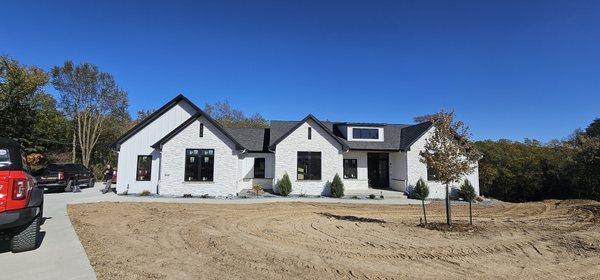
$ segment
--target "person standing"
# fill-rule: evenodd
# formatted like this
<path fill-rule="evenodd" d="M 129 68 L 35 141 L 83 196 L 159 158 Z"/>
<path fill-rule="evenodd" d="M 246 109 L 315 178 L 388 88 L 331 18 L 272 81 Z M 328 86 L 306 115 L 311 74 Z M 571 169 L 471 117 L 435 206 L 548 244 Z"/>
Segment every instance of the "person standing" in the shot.
<path fill-rule="evenodd" d="M 106 167 L 103 173 L 104 175 L 105 187 L 102 191 L 103 194 L 105 194 L 110 191 L 112 180 L 114 170 L 113 169 L 110 165 L 106 165 Z"/>

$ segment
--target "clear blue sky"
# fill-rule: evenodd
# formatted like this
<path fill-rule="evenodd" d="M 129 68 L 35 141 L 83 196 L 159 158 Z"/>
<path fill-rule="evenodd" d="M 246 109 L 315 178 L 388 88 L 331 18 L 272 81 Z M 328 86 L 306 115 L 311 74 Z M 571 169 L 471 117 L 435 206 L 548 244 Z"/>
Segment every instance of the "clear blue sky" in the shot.
<path fill-rule="evenodd" d="M 520 140 L 526 137 L 544 141 L 567 136 L 575 129 L 584 127 L 600 114 L 600 1 L 320 1 L 222 1 L 162 1 L 74 1 L 70 3 L 59 1 L 1 1 L 2 23 L 0 27 L 0 51 L 26 64 L 34 64 L 46 69 L 61 64 L 66 59 L 97 64 L 102 70 L 112 73 L 121 87 L 130 93 L 130 111 L 156 108 L 181 91 L 199 105 L 228 99 L 232 105 L 248 113 L 259 112 L 269 119 L 300 119 L 310 112 L 322 119 L 398 123 L 411 123 L 413 117 L 445 108 L 454 109 L 459 117 L 471 126 L 474 139 L 501 138 Z"/>

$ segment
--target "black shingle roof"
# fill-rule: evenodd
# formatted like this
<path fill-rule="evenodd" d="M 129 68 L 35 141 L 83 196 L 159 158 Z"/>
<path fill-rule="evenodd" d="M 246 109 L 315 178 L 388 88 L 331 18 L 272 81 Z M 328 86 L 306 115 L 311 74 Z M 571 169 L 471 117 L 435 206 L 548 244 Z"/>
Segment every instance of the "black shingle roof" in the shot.
<path fill-rule="evenodd" d="M 261 151 L 266 152 L 273 150 L 275 145 L 289 134 L 292 130 L 303 122 L 311 118 L 318 124 L 324 127 L 327 133 L 331 135 L 341 144 L 344 149 L 359 150 L 387 150 L 392 151 L 405 150 L 409 150 L 411 145 L 417 140 L 432 126 L 432 122 L 426 122 L 414 125 L 398 124 L 370 123 L 340 122 L 322 122 L 311 115 L 300 121 L 283 121 L 279 120 L 271 121 L 270 128 L 224 128 L 204 112 L 188 99 L 182 95 L 179 95 L 170 101 L 120 137 L 116 142 L 117 150 L 119 145 L 170 109 L 182 100 L 190 104 L 197 113 L 172 131 L 152 146 L 159 147 L 163 143 L 167 141 L 186 127 L 199 117 L 204 116 L 229 138 L 234 141 L 238 149 L 245 149 L 252 152 L 257 152 Z M 347 141 L 339 129 L 340 125 L 354 125 L 383 127 L 384 131 L 384 141 L 379 142 L 371 141 Z"/>
<path fill-rule="evenodd" d="M 409 125 L 392 124 L 383 126 L 383 135 L 384 141 L 380 142 L 368 141 L 347 141 L 347 142 L 351 149 L 360 150 L 394 150 L 396 151 L 400 149 L 401 137 L 401 133 L 403 128 Z"/>
<path fill-rule="evenodd" d="M 298 121 L 282 121 L 276 120 L 270 122 L 270 138 L 269 145 L 271 145 L 271 143 L 275 143 L 276 140 L 279 139 L 296 125 L 297 125 Z"/>
<path fill-rule="evenodd" d="M 428 130 L 433 126 L 432 122 L 428 121 L 403 128 L 401 137 L 400 148 L 402 150 L 409 150 L 411 145 L 416 141 Z"/>
<path fill-rule="evenodd" d="M 374 126 L 383 127 L 384 131 L 384 141 L 380 142 L 368 141 L 347 141 L 343 136 L 340 130 L 338 129 L 340 125 L 344 125 L 349 124 L 356 125 L 356 123 L 335 122 L 326 122 L 320 122 L 335 135 L 337 139 L 343 142 L 350 150 L 391 150 L 395 151 L 402 150 L 408 150 L 412 144 L 426 132 L 431 127 L 431 123 L 427 122 L 414 125 L 400 124 L 383 124 L 379 123 L 375 124 L 368 123 Z M 283 136 L 298 124 L 298 121 L 284 121 L 279 120 L 275 121 L 271 121 L 270 132 L 270 146 Z"/>
<path fill-rule="evenodd" d="M 270 129 L 266 128 L 225 128 L 226 131 L 234 138 L 244 147 L 249 151 L 254 152 L 267 152 L 269 144 L 269 137 Z"/>

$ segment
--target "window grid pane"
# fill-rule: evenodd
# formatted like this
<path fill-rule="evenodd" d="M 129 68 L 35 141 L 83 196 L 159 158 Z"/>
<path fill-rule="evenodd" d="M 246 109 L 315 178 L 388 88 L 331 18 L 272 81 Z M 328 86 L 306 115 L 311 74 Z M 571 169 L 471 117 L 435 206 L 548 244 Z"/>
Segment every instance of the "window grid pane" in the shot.
<path fill-rule="evenodd" d="M 344 179 L 356 179 L 357 177 L 357 159 L 344 159 L 343 165 L 344 171 Z"/>
<path fill-rule="evenodd" d="M 353 138 L 356 139 L 379 139 L 379 129 L 356 128 L 353 128 Z"/>
<path fill-rule="evenodd" d="M 137 158 L 136 179 L 136 181 L 150 181 L 151 179 L 152 155 L 139 155 Z"/>
<path fill-rule="evenodd" d="M 435 181 L 437 180 L 436 176 L 437 177 L 434 170 L 428 165 L 427 166 L 427 180 L 430 181 Z"/>
<path fill-rule="evenodd" d="M 321 152 L 297 152 L 297 180 L 321 180 Z"/>
<path fill-rule="evenodd" d="M 213 181 L 214 177 L 214 149 L 186 149 L 186 156 L 184 181 Z"/>

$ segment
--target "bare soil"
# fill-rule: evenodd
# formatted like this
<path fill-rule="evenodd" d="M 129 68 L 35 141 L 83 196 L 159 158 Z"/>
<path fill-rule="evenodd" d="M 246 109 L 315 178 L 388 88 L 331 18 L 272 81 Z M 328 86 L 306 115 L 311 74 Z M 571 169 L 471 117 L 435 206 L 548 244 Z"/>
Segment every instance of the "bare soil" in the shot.
<path fill-rule="evenodd" d="M 474 206 L 474 227 L 468 226 L 468 205 L 453 205 L 453 212 L 458 223 L 453 230 L 439 225 L 445 220 L 443 203 L 428 205 L 428 221 L 437 223 L 426 227 L 418 226 L 422 206 L 397 206 L 352 204 L 278 203 L 243 205 L 230 205 L 143 203 L 101 203 L 69 205 L 68 212 L 99 279 L 347 279 L 351 278 L 372 279 L 472 279 L 600 279 L 600 202 L 569 200 L 518 204 L 500 203 L 490 206 Z"/>

